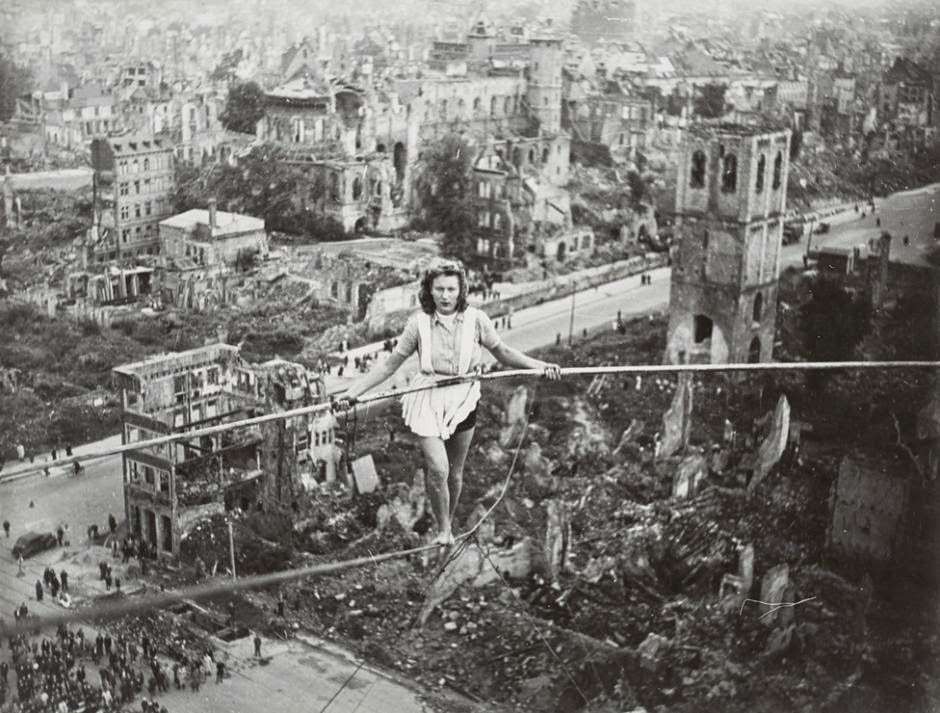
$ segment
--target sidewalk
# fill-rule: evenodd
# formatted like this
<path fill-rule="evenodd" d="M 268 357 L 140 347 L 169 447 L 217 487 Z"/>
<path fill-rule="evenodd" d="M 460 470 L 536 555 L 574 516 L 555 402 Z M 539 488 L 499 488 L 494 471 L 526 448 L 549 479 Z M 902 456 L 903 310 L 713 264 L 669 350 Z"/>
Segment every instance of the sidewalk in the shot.
<path fill-rule="evenodd" d="M 8 461 L 0 473 L 0 484 L 15 481 L 30 475 L 42 474 L 42 466 L 49 466 L 51 476 L 55 477 L 71 473 L 72 469 L 71 463 L 59 464 L 66 458 L 64 449 L 57 449 L 61 457 L 53 462 L 49 450 L 35 457 L 34 462 L 30 462 L 28 458 L 20 461 Z M 94 442 L 78 445 L 73 448 L 73 458 L 102 452 L 121 445 L 121 434 L 116 434 Z M 38 467 L 38 471 L 34 470 Z"/>

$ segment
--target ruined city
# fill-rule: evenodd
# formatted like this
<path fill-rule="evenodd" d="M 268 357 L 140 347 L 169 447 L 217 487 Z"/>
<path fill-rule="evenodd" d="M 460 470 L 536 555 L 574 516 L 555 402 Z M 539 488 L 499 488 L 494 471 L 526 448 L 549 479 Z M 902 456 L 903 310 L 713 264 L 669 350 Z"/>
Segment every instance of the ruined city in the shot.
<path fill-rule="evenodd" d="M 925 0 L 661 0 L 410 0 L 337 6 L 321 1 L 4 0 L 0 23 L 0 713 L 156 712 L 530 713 L 934 713 L 940 698 L 940 6 Z"/>

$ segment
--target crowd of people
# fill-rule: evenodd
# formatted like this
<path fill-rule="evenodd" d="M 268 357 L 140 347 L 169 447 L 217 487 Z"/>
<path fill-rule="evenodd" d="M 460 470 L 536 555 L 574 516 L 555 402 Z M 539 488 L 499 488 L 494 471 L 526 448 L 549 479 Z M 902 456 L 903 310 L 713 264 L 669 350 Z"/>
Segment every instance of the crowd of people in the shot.
<path fill-rule="evenodd" d="M 196 649 L 185 644 L 172 646 L 160 653 L 170 658 L 170 665 L 159 660 L 157 648 L 144 627 L 136 636 L 124 631 L 113 637 L 108 631 L 91 635 L 80 628 L 72 629 L 60 624 L 54 639 L 20 634 L 8 638 L 15 682 L 11 680 L 11 668 L 5 661 L 0 664 L 0 713 L 64 713 L 120 710 L 133 705 L 139 695 L 142 713 L 167 713 L 166 707 L 157 703 L 157 697 L 174 687 L 179 690 L 188 687 L 197 692 L 203 682 L 214 675 L 217 683 L 222 683 L 226 671 L 224 662 L 216 659 L 212 648 Z M 17 621 L 28 616 L 24 603 L 16 612 Z M 98 682 L 93 681 L 96 668 Z"/>

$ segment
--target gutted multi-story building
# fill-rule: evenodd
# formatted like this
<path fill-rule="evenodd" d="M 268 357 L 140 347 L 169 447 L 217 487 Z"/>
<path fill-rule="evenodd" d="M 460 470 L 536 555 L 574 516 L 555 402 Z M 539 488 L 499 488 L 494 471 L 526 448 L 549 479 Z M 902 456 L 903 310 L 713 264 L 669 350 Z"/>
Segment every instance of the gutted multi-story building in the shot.
<path fill-rule="evenodd" d="M 666 358 L 667 363 L 705 362 L 714 363 L 760 362 L 772 359 L 782 232 L 785 213 L 790 131 L 768 132 L 732 124 L 693 129 L 687 138 L 678 170 L 676 194 L 676 234 L 678 241 L 672 272 Z"/>
<path fill-rule="evenodd" d="M 894 122 L 899 126 L 910 127 L 924 127 L 934 125 L 935 91 L 933 77 L 928 70 L 907 58 L 897 57 L 889 70 L 884 74 L 879 89 L 879 114 L 882 120 Z"/>
<path fill-rule="evenodd" d="M 258 123 L 258 138 L 289 149 L 289 161 L 308 175 L 309 194 L 297 197 L 303 204 L 337 220 L 347 232 L 401 228 L 409 222 L 417 197 L 411 187 L 417 163 L 424 146 L 450 134 L 462 134 L 477 151 L 497 142 L 507 162 L 530 181 L 562 186 L 568 181 L 569 137 L 561 128 L 562 54 L 560 38 L 499 35 L 485 23 L 477 23 L 462 42 L 434 44 L 430 71 L 420 78 L 392 80 L 379 89 L 373 82 L 358 86 L 329 78 L 318 62 L 293 64 L 296 75 L 266 94 L 265 117 Z"/>
<path fill-rule="evenodd" d="M 214 435 L 179 439 L 173 443 L 127 451 L 123 457 L 125 511 L 132 533 L 155 546 L 161 556 L 172 557 L 179 554 L 181 540 L 195 522 L 207 516 L 233 509 L 289 510 L 308 488 L 335 478 L 338 450 L 334 443 L 335 418 L 328 411 L 269 422 L 262 427 L 239 427 Z M 216 344 L 178 353 L 166 354 L 113 369 L 113 382 L 122 395 L 122 443 L 129 444 L 161 436 L 183 433 L 252 416 L 316 404 L 325 398 L 324 382 L 296 364 L 277 360 L 259 365 L 244 363 L 235 346 Z"/>
<path fill-rule="evenodd" d="M 160 251 L 159 222 L 172 213 L 172 199 L 175 188 L 173 147 L 164 138 L 126 133 L 125 135 L 93 139 L 91 146 L 92 165 L 96 190 L 95 223 L 91 234 L 89 259 L 94 263 L 146 255 L 157 255 Z"/>

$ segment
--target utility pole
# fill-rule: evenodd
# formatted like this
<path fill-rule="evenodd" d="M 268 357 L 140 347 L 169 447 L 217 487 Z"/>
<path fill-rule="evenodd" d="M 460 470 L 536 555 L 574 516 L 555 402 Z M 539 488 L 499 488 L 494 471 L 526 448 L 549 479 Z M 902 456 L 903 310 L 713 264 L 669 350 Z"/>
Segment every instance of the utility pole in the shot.
<path fill-rule="evenodd" d="M 233 528 L 232 521 L 228 519 L 227 524 L 229 543 L 229 548 L 230 566 L 233 580 L 237 579 L 236 573 L 235 562 L 234 547 Z"/>
<path fill-rule="evenodd" d="M 573 343 L 573 334 L 575 314 L 576 294 L 576 290 L 573 290 L 572 294 L 571 305 L 570 317 L 569 324 L 569 332 L 568 343 L 570 347 Z"/>

